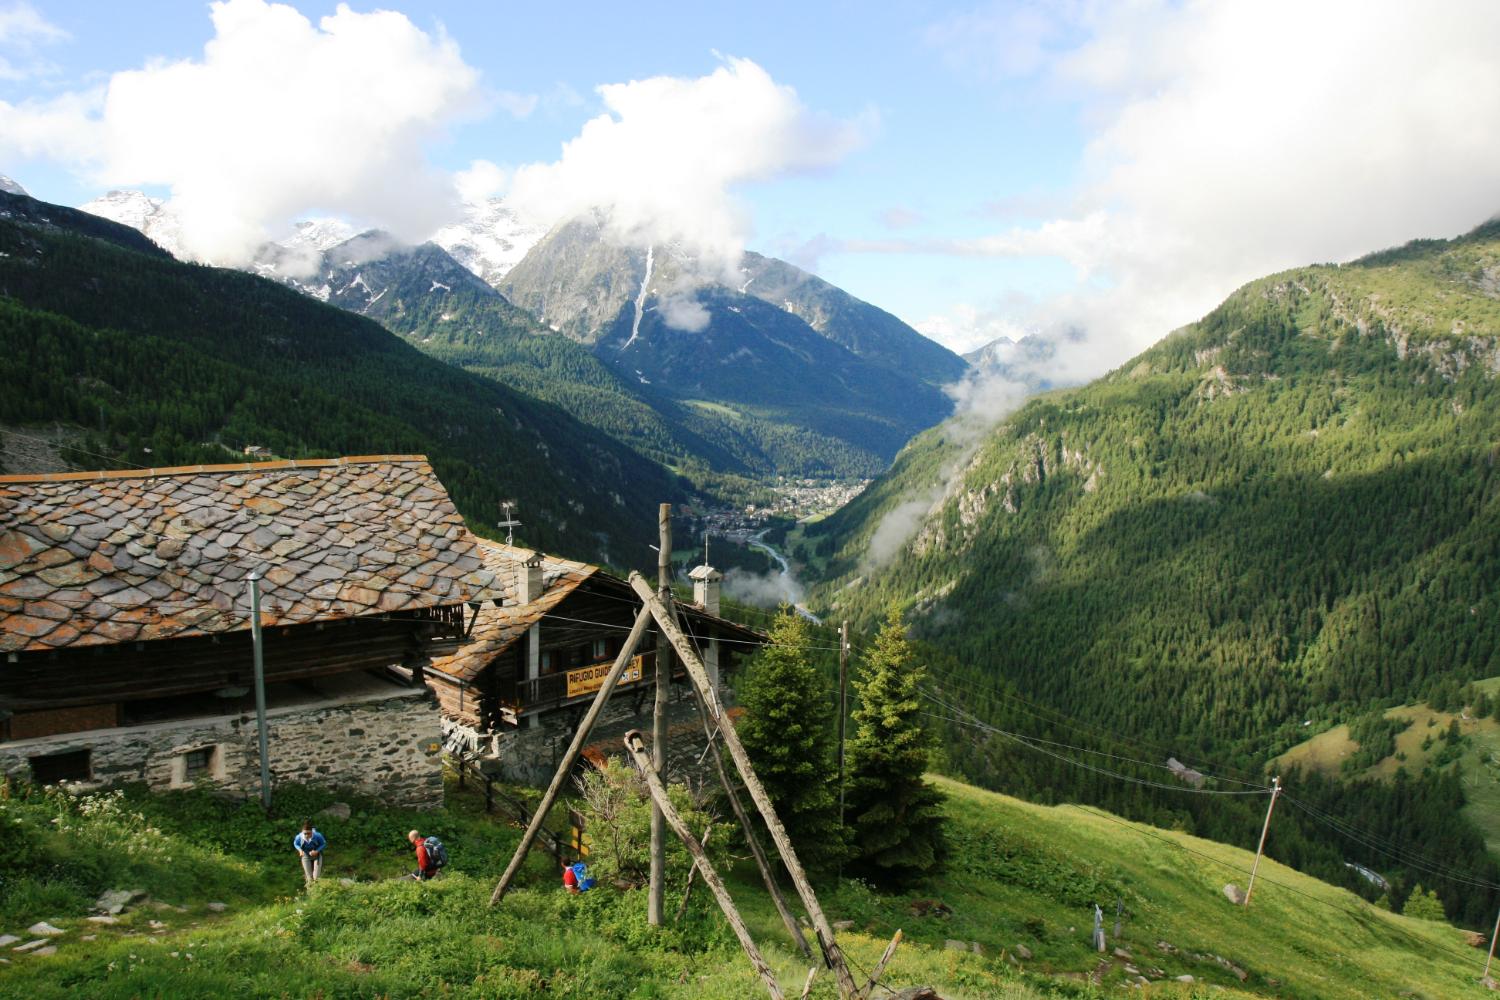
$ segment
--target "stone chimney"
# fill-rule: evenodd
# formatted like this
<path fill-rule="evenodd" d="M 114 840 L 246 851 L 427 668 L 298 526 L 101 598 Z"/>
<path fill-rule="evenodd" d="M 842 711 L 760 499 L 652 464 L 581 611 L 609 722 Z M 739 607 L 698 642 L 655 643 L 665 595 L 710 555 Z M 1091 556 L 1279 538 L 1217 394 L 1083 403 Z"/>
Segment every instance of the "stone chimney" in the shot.
<path fill-rule="evenodd" d="M 518 556 L 516 599 L 519 604 L 528 604 L 540 598 L 543 593 L 543 562 L 541 554 L 537 552 L 520 552 Z"/>
<path fill-rule="evenodd" d="M 720 582 L 723 578 L 722 574 L 708 564 L 701 564 L 689 572 L 689 578 L 693 580 L 693 600 L 709 613 L 717 616 L 720 612 Z"/>

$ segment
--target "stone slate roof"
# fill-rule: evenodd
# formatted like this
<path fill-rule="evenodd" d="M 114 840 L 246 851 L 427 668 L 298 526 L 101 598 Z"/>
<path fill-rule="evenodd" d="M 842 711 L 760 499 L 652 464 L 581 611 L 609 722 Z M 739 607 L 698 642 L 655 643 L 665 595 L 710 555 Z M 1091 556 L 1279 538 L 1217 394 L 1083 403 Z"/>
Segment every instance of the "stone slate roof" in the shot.
<path fill-rule="evenodd" d="M 502 595 L 502 606 L 496 607 L 490 600 L 477 613 L 469 637 L 455 654 L 432 657 L 432 668 L 438 672 L 466 682 L 472 681 L 497 656 L 523 635 L 529 628 L 557 606 L 583 582 L 598 572 L 598 567 L 542 554 L 543 592 L 542 598 L 526 605 L 519 604 L 516 595 L 521 563 L 532 551 L 480 539 L 478 546 L 485 568 L 494 574 L 496 593 Z"/>
<path fill-rule="evenodd" d="M 36 476 L 0 476 L 0 652 L 53 649 L 226 632 L 249 628 L 249 572 L 261 569 L 263 623 L 290 624 L 449 605 L 490 596 L 495 580 L 444 488 L 422 456 L 368 456 L 352 458 Z"/>

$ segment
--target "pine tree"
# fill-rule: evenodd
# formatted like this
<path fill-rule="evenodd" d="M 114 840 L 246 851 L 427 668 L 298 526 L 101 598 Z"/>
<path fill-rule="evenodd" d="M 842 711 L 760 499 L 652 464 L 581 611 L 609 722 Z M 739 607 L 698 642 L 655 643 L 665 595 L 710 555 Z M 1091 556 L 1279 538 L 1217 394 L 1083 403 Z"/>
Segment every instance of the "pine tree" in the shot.
<path fill-rule="evenodd" d="M 1436 892 L 1432 890 L 1426 890 L 1419 884 L 1415 888 L 1406 902 L 1402 911 L 1405 916 L 1421 919 L 1434 920 L 1445 920 L 1445 913 L 1441 901 Z"/>
<path fill-rule="evenodd" d="M 848 820 L 853 834 L 856 870 L 877 884 L 897 888 L 934 870 L 945 854 L 940 794 L 922 778 L 929 761 L 929 738 L 921 723 L 920 687 L 926 671 L 918 664 L 897 607 L 892 607 L 854 681 L 859 703 L 853 714 L 857 729 L 848 749 Z"/>
<path fill-rule="evenodd" d="M 784 605 L 769 630 L 769 642 L 757 653 L 738 692 L 746 717 L 737 725 L 740 738 L 804 866 L 815 869 L 833 866 L 847 855 L 847 837 L 838 822 L 836 797 L 829 777 L 832 772 L 833 715 L 830 685 L 811 662 L 811 637 L 807 621 Z"/>

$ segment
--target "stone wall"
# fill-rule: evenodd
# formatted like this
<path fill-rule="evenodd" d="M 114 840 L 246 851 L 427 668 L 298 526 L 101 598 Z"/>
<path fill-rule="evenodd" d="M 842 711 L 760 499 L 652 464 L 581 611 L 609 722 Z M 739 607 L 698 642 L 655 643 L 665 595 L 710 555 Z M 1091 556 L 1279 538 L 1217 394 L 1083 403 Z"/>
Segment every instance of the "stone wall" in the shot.
<path fill-rule="evenodd" d="M 443 799 L 439 712 L 430 690 L 387 686 L 385 690 L 274 708 L 267 712 L 272 788 L 289 783 L 329 786 L 369 795 L 389 804 L 420 808 L 441 807 Z M 254 713 L 173 721 L 0 743 L 0 774 L 30 779 L 30 758 L 90 750 L 93 785 L 142 782 L 157 790 L 188 787 L 198 781 L 248 796 L 258 795 L 260 776 L 256 719 Z M 190 763 L 206 767 L 197 774 L 189 774 Z"/>

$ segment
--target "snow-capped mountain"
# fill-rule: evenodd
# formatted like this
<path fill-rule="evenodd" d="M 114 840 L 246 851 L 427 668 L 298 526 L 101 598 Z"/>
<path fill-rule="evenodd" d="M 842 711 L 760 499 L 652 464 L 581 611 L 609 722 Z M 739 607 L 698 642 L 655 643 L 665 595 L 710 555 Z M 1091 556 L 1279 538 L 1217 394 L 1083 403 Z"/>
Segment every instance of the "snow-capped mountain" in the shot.
<path fill-rule="evenodd" d="M 462 219 L 437 231 L 430 239 L 486 284 L 497 287 L 502 279 L 547 232 L 546 227 L 526 224 L 498 198 L 467 205 Z M 266 244 L 246 269 L 268 277 L 288 279 L 299 286 L 323 265 L 323 255 L 360 232 L 341 219 L 319 218 L 301 221 L 289 237 Z M 81 210 L 138 229 L 176 257 L 186 258 L 181 245 L 180 223 L 168 205 L 139 191 L 115 191 L 80 206 Z"/>
<path fill-rule="evenodd" d="M 492 198 L 482 202 L 468 204 L 462 221 L 443 227 L 430 239 L 487 284 L 496 288 L 505 276 L 547 232 L 546 227 L 526 224 L 505 205 L 502 198 Z"/>
<path fill-rule="evenodd" d="M 103 196 L 80 206 L 80 210 L 137 229 L 176 258 L 185 259 L 181 247 L 180 221 L 162 200 L 151 197 L 140 191 L 112 190 Z"/>
<path fill-rule="evenodd" d="M 21 185 L 5 175 L 0 175 L 0 192 L 4 192 L 13 195 L 26 196 L 28 193 Z"/>

